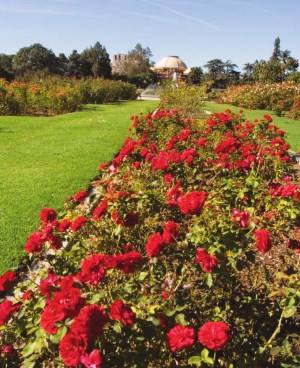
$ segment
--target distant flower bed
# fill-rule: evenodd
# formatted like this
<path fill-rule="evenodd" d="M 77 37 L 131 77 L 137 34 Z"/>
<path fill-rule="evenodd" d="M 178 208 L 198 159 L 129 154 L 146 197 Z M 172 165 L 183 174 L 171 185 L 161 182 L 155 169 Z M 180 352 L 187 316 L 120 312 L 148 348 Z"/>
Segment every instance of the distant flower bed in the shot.
<path fill-rule="evenodd" d="M 99 165 L 99 176 L 88 191 L 81 190 L 70 198 L 60 214 L 49 207 L 40 212 L 40 227 L 28 237 L 25 247 L 29 257 L 20 272 L 9 271 L 0 277 L 1 367 L 120 367 L 259 367 L 296 367 L 299 363 L 299 335 L 297 309 L 299 305 L 299 242 L 300 188 L 294 180 L 283 132 L 275 127 L 270 116 L 251 122 L 229 112 L 214 114 L 203 126 L 183 117 L 173 110 L 160 110 L 153 114 L 133 116 L 132 133 L 111 163 Z"/>
<path fill-rule="evenodd" d="M 249 84 L 238 86 L 232 86 L 225 91 L 220 98 L 220 102 L 227 103 L 251 109 L 265 109 L 274 111 L 280 115 L 284 113 L 288 114 L 292 118 L 300 118 L 300 84 L 292 82 L 284 82 L 282 83 L 261 83 Z"/>
<path fill-rule="evenodd" d="M 66 78 L 54 77 L 49 77 L 41 80 L 23 81 L 14 81 L 10 83 L 0 79 L 0 115 L 16 115 L 20 114 L 29 115 L 52 115 L 75 111 L 79 109 L 82 104 L 91 103 L 95 103 L 99 104 L 134 99 L 136 98 L 136 89 L 134 85 L 120 81 L 115 81 L 100 79 L 95 79 L 75 80 Z"/>

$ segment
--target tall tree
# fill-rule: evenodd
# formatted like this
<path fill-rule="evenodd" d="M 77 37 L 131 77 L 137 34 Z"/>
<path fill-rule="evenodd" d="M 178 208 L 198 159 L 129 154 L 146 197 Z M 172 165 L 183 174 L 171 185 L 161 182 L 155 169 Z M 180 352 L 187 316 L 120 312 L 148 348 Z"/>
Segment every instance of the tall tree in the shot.
<path fill-rule="evenodd" d="M 277 37 L 274 42 L 274 46 L 272 55 L 271 59 L 274 60 L 280 61 L 281 57 L 281 42 L 279 37 Z"/>
<path fill-rule="evenodd" d="M 220 75 L 225 73 L 225 67 L 224 62 L 220 59 L 211 59 L 213 60 L 209 60 L 204 66 L 208 71 L 208 73 L 213 80 L 217 79 Z"/>
<path fill-rule="evenodd" d="M 32 45 L 28 47 L 21 48 L 18 52 L 13 59 L 13 67 L 16 73 L 17 74 L 21 75 L 28 72 L 46 71 L 50 73 L 54 73 L 57 72 L 57 59 L 55 55 L 52 50 L 48 49 L 41 45 L 42 44 L 37 43 Z"/>
<path fill-rule="evenodd" d="M 150 68 L 152 64 L 151 61 L 152 53 L 149 47 L 144 48 L 139 42 L 133 49 L 129 51 L 125 60 L 121 68 L 122 70 L 122 74 L 124 74 L 131 78 L 137 75 L 150 72 Z"/>
<path fill-rule="evenodd" d="M 14 75 L 13 68 L 13 59 L 14 55 L 12 55 L 0 54 L 0 78 L 3 78 L 9 80 L 13 79 Z"/>
<path fill-rule="evenodd" d="M 194 84 L 200 84 L 203 78 L 203 71 L 201 67 L 193 67 L 190 72 L 188 76 L 188 79 L 189 83 Z"/>
<path fill-rule="evenodd" d="M 105 47 L 98 42 L 96 42 L 95 45 L 85 50 L 81 53 L 80 58 L 82 65 L 84 75 L 92 75 L 95 77 L 111 78 L 111 70 L 110 59 Z"/>
<path fill-rule="evenodd" d="M 67 67 L 67 74 L 72 77 L 81 77 L 82 75 L 81 64 L 80 55 L 77 50 L 73 50 L 71 54 L 69 55 Z"/>

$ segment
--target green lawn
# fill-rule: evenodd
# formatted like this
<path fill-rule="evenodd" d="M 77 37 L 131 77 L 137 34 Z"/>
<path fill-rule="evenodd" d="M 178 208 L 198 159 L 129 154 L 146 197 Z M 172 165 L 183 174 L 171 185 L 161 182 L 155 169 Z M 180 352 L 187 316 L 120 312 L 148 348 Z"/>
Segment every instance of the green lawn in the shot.
<path fill-rule="evenodd" d="M 23 253 L 22 249 L 28 234 L 37 228 L 39 210 L 46 206 L 57 208 L 61 208 L 66 197 L 87 186 L 89 180 L 96 175 L 98 164 L 111 159 L 113 155 L 120 147 L 128 132 L 129 120 L 130 115 L 144 111 L 153 110 L 158 104 L 154 101 L 135 101 L 119 104 L 88 106 L 82 111 L 53 117 L 30 117 L 0 116 L 0 123 L 0 273 L 8 268 L 16 266 Z"/>
<path fill-rule="evenodd" d="M 276 125 L 286 132 L 286 138 L 290 145 L 291 145 L 291 149 L 297 152 L 300 152 L 300 120 L 294 120 L 283 117 L 279 117 L 275 115 L 273 111 L 243 109 L 245 115 L 248 119 L 253 120 L 256 118 L 261 118 L 265 114 L 270 114 L 273 118 Z M 224 104 L 219 104 L 212 102 L 206 102 L 205 107 L 208 110 L 212 112 L 218 112 L 226 110 L 224 109 L 229 109 L 233 111 L 233 112 L 237 112 L 241 110 L 241 108 L 232 105 Z"/>

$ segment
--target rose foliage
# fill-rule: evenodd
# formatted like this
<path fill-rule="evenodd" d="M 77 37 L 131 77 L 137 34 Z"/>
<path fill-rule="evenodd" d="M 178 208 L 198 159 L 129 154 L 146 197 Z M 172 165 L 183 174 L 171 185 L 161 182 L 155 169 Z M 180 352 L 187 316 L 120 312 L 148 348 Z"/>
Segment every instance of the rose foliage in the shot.
<path fill-rule="evenodd" d="M 251 122 L 228 111 L 211 116 L 205 123 L 184 118 L 173 110 L 159 110 L 154 113 L 132 117 L 131 135 L 110 164 L 100 164 L 98 177 L 87 190 L 73 195 L 60 213 L 48 208 L 42 210 L 40 227 L 29 237 L 25 246 L 28 256 L 18 271 L 0 276 L 1 367 L 149 367 L 295 367 L 300 365 L 299 326 L 299 213 L 300 188 L 295 179 L 283 133 L 273 125 L 270 116 Z"/>

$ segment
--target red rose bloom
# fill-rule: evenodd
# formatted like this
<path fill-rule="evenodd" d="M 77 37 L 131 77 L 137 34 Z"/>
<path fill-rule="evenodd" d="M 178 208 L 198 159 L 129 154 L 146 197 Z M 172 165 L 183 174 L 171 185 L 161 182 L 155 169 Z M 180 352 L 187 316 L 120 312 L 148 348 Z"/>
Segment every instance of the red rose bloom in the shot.
<path fill-rule="evenodd" d="M 87 350 L 102 333 L 104 325 L 107 320 L 103 306 L 95 305 L 88 305 L 83 308 L 73 322 L 68 333 L 64 336 L 59 345 L 59 349 L 60 355 L 65 365 L 73 367 L 78 365 L 87 358 Z M 89 355 L 89 357 L 97 362 L 95 352 L 93 355 Z"/>
<path fill-rule="evenodd" d="M 232 221 L 240 226 L 240 227 L 245 228 L 249 226 L 249 222 L 250 216 L 248 212 L 246 211 L 240 211 L 235 208 L 233 208 L 232 213 Z"/>
<path fill-rule="evenodd" d="M 271 246 L 270 232 L 268 230 L 264 229 L 257 229 L 254 234 L 255 235 L 256 243 L 256 247 L 259 252 L 264 253 L 265 253 L 270 250 Z"/>
<path fill-rule="evenodd" d="M 0 292 L 5 292 L 9 290 L 13 285 L 15 282 L 17 278 L 15 272 L 11 271 L 8 271 L 6 272 L 0 276 Z"/>
<path fill-rule="evenodd" d="M 6 324 L 9 319 L 12 315 L 14 313 L 20 309 L 21 305 L 19 304 L 13 304 L 12 302 L 7 299 L 6 299 L 1 303 L 0 304 L 0 326 L 2 326 Z"/>
<path fill-rule="evenodd" d="M 80 291 L 72 286 L 68 279 L 62 282 L 62 289 L 54 294 L 54 297 L 49 301 L 41 315 L 41 325 L 44 330 L 50 334 L 54 334 L 57 332 L 56 323 L 64 320 L 68 318 L 72 318 L 78 314 L 85 301 L 81 296 Z"/>
<path fill-rule="evenodd" d="M 216 257 L 206 252 L 206 250 L 202 248 L 197 248 L 196 255 L 196 261 L 201 267 L 204 272 L 212 272 L 214 268 L 218 265 L 218 261 Z"/>
<path fill-rule="evenodd" d="M 27 253 L 37 253 L 41 251 L 45 240 L 41 232 L 33 232 L 29 237 L 26 243 L 24 248 Z"/>
<path fill-rule="evenodd" d="M 81 362 L 84 366 L 86 368 L 101 368 L 103 360 L 102 359 L 102 355 L 100 351 L 95 349 L 89 354 L 87 354 L 82 357 L 81 358 Z"/>
<path fill-rule="evenodd" d="M 60 276 L 57 275 L 50 272 L 46 278 L 40 281 L 39 288 L 40 293 L 47 298 L 48 298 L 51 296 L 52 292 L 56 291 L 59 285 L 60 279 L 61 279 Z"/>
<path fill-rule="evenodd" d="M 119 321 L 123 324 L 123 325 L 128 326 L 133 324 L 135 320 L 135 315 L 128 306 L 126 306 L 122 300 L 117 300 L 111 305 L 110 309 L 109 316 L 112 320 Z"/>
<path fill-rule="evenodd" d="M 164 241 L 161 234 L 157 232 L 149 236 L 148 240 L 146 244 L 146 253 L 148 257 L 156 257 L 160 252 L 165 245 Z"/>
<path fill-rule="evenodd" d="M 85 354 L 88 347 L 88 343 L 84 337 L 76 333 L 68 332 L 59 343 L 59 349 L 60 355 L 65 365 L 69 367 L 75 367 L 79 365 L 81 361 L 81 359 Z"/>
<path fill-rule="evenodd" d="M 125 273 L 129 273 L 134 272 L 137 265 L 142 263 L 143 262 L 143 258 L 141 254 L 136 251 L 132 251 L 124 254 L 121 254 L 117 255 L 113 258 L 116 260 L 117 264 L 117 268 L 121 270 Z"/>
<path fill-rule="evenodd" d="M 85 200 L 88 195 L 88 193 L 84 190 L 82 190 L 78 192 L 74 195 L 74 200 L 78 202 L 83 202 Z"/>
<path fill-rule="evenodd" d="M 71 225 L 71 221 L 68 219 L 63 219 L 62 221 L 57 223 L 56 228 L 57 231 L 61 233 L 63 233 L 67 231 Z"/>
<path fill-rule="evenodd" d="M 40 220 L 45 223 L 53 222 L 56 219 L 57 215 L 56 211 L 54 209 L 50 208 L 45 208 L 41 210 L 40 215 Z"/>
<path fill-rule="evenodd" d="M 267 114 L 265 114 L 264 117 L 265 120 L 271 123 L 273 120 L 271 116 Z"/>
<path fill-rule="evenodd" d="M 102 217 L 106 212 L 108 207 L 108 203 L 107 200 L 102 200 L 94 210 L 93 213 L 93 218 L 96 220 L 100 220 Z"/>
<path fill-rule="evenodd" d="M 173 242 L 177 236 L 180 225 L 176 223 L 173 221 L 168 221 L 165 225 L 163 231 L 162 237 L 165 244 L 169 244 Z"/>
<path fill-rule="evenodd" d="M 230 338 L 230 328 L 226 323 L 222 322 L 207 322 L 201 326 L 198 332 L 198 339 L 199 343 L 213 351 L 217 351 L 221 349 L 229 342 Z"/>
<path fill-rule="evenodd" d="M 195 215 L 199 214 L 200 211 L 203 206 L 205 201 L 207 197 L 207 193 L 203 191 L 193 191 L 179 197 L 177 201 L 177 203 L 180 209 L 181 213 L 188 215 Z"/>
<path fill-rule="evenodd" d="M 190 327 L 180 326 L 182 325 L 177 325 L 171 329 L 167 334 L 168 344 L 172 352 L 176 352 L 184 349 L 192 347 L 194 343 L 194 329 Z"/>
<path fill-rule="evenodd" d="M 82 228 L 87 222 L 88 221 L 86 217 L 82 216 L 77 217 L 74 221 L 73 221 L 71 225 L 71 229 L 75 232 Z"/>
<path fill-rule="evenodd" d="M 94 254 L 83 260 L 81 268 L 80 276 L 80 280 L 84 283 L 88 283 L 92 285 L 97 285 L 102 280 L 105 275 L 105 263 L 106 255 L 102 254 Z"/>

